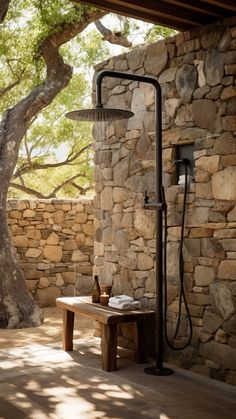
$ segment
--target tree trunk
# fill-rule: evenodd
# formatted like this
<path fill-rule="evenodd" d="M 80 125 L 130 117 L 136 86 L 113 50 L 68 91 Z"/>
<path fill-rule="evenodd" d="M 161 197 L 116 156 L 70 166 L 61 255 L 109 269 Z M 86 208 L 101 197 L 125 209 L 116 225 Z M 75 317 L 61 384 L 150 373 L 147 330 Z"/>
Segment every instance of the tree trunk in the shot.
<path fill-rule="evenodd" d="M 39 326 L 42 322 L 43 319 L 41 311 L 36 304 L 26 287 L 24 277 L 19 265 L 15 250 L 12 245 L 7 225 L 6 212 L 1 200 L 0 207 L 0 223 L 1 227 L 0 246 L 0 275 L 1 279 L 0 286 L 0 328 L 18 328 L 35 326 Z"/>
<path fill-rule="evenodd" d="M 62 26 L 42 42 L 41 53 L 45 61 L 47 69 L 47 74 L 44 83 L 36 87 L 24 98 L 20 101 L 11 109 L 5 112 L 0 128 L 0 243 L 0 328 L 18 328 L 36 326 L 42 323 L 42 314 L 36 303 L 28 291 L 25 283 L 23 274 L 20 268 L 15 249 L 13 248 L 7 224 L 6 206 L 9 184 L 17 162 L 20 143 L 26 132 L 28 126 L 34 117 L 53 100 L 60 91 L 69 84 L 72 74 L 72 68 L 67 64 L 63 60 L 59 53 L 59 47 L 84 30 L 87 25 L 103 16 L 106 12 L 92 9 L 85 12 L 83 18 L 81 16 L 78 22 L 69 23 Z"/>

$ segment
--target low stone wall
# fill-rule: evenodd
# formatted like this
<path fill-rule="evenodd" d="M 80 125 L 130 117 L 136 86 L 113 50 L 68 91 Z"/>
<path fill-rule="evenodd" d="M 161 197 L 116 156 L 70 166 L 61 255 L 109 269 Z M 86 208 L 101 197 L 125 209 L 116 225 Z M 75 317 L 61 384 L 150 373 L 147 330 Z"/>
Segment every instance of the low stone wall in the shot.
<path fill-rule="evenodd" d="M 221 23 L 198 28 L 147 46 L 143 46 L 99 64 L 97 70 L 107 69 L 157 77 L 162 88 L 163 154 L 163 179 L 168 207 L 168 267 L 168 330 L 172 334 L 179 306 L 178 289 L 179 283 L 178 256 L 183 195 L 183 187 L 179 185 L 173 160 L 176 156 L 176 146 L 193 144 L 194 158 L 194 177 L 189 186 L 185 234 L 184 255 L 185 287 L 193 324 L 193 338 L 190 346 L 181 352 L 165 351 L 169 360 L 187 368 L 236 384 L 236 139 L 236 91 L 235 86 L 236 64 L 236 18 Z M 105 78 L 103 82 L 103 98 L 108 107 L 130 109 L 135 113 L 134 117 L 128 120 L 108 122 L 101 127 L 95 124 L 94 133 L 96 141 L 95 168 L 96 187 L 95 210 L 96 239 L 95 244 L 95 271 L 105 282 L 112 283 L 114 292 L 129 294 L 141 301 L 143 306 L 155 307 L 155 212 L 143 209 L 144 190 L 148 190 L 151 202 L 155 197 L 155 163 L 154 110 L 155 106 L 154 89 L 148 84 L 110 78 Z M 184 315 L 179 335 L 182 343 L 186 341 L 188 326 Z"/>
<path fill-rule="evenodd" d="M 93 223 L 94 217 L 93 200 L 15 200 L 9 199 L 8 204 L 8 221 L 12 236 L 13 243 L 17 251 L 21 267 L 24 273 L 27 286 L 41 307 L 53 306 L 57 297 L 90 292 L 92 285 L 93 255 L 94 229 Z"/>

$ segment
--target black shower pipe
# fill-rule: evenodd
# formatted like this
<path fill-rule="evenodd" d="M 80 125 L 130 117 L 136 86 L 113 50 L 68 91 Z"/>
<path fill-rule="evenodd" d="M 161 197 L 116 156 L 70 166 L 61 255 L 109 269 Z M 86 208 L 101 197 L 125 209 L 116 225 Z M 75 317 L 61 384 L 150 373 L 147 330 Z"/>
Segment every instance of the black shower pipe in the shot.
<path fill-rule="evenodd" d="M 96 101 L 95 108 L 103 108 L 101 97 L 101 84 L 104 77 L 109 77 L 121 79 L 126 79 L 150 84 L 154 86 L 155 90 L 155 134 L 156 148 L 155 152 L 156 164 L 156 177 L 155 181 L 156 195 L 156 202 L 148 204 L 147 200 L 143 207 L 157 210 L 156 211 L 156 290 L 156 367 L 155 365 L 156 374 L 165 375 L 165 369 L 168 374 L 167 369 L 163 367 L 163 260 L 162 249 L 163 245 L 162 216 L 163 205 L 162 192 L 162 97 L 160 85 L 156 78 L 149 76 L 145 76 L 123 72 L 104 70 L 97 74 L 96 81 Z M 150 371 L 146 373 L 153 374 Z"/>

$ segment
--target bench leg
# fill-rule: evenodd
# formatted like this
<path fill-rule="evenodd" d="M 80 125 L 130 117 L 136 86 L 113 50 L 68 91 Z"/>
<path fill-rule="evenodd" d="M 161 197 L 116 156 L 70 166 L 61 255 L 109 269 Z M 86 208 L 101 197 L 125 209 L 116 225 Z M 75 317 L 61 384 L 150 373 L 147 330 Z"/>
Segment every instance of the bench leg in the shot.
<path fill-rule="evenodd" d="M 101 324 L 101 341 L 102 363 L 102 369 L 109 372 L 109 371 L 113 371 L 117 369 L 116 366 L 117 344 L 117 325 L 107 325 Z"/>
<path fill-rule="evenodd" d="M 64 309 L 63 316 L 63 338 L 62 336 L 63 344 L 63 349 L 66 351 L 72 351 L 73 349 L 73 339 L 74 319 L 74 312 Z"/>
<path fill-rule="evenodd" d="M 135 358 L 135 362 L 140 364 L 146 362 L 146 354 L 145 335 L 145 324 L 142 322 L 136 322 L 134 325 L 134 344 Z"/>

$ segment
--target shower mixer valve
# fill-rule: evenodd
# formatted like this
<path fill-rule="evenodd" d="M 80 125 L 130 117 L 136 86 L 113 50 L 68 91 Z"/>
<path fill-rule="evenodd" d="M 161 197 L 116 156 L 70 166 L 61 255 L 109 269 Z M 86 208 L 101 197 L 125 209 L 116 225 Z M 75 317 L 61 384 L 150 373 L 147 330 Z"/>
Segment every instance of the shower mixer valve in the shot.
<path fill-rule="evenodd" d="M 144 193 L 144 208 L 147 209 L 154 209 L 162 211 L 163 210 L 166 208 L 166 203 L 164 201 L 160 202 L 149 202 L 149 197 L 147 193 L 147 190 L 145 190 Z"/>

